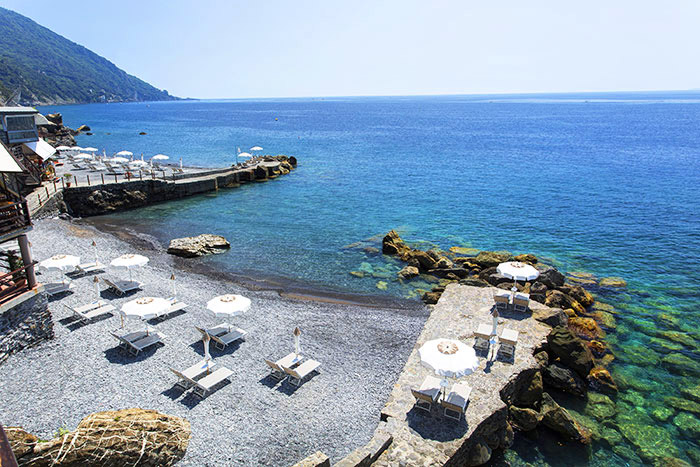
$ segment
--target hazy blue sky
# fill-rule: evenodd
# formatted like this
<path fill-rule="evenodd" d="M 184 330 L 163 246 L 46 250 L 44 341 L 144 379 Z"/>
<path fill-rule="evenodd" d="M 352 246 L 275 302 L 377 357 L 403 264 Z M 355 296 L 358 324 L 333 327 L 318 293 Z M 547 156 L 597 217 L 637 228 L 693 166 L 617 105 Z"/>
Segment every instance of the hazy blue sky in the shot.
<path fill-rule="evenodd" d="M 681 89 L 700 88 L 700 1 L 597 0 L 581 2 L 503 0 L 499 1 L 360 1 L 179 1 L 152 1 L 70 2 L 51 0 L 0 0 L 0 5 L 16 11 L 111 60 L 126 71 L 176 95 L 208 98 L 241 97 L 371 95 Z"/>

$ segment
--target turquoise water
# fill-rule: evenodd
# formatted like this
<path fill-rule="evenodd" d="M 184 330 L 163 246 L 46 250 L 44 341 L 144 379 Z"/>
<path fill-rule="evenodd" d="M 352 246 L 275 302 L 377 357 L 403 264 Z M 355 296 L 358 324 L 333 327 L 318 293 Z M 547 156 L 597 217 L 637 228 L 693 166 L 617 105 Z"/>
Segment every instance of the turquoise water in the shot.
<path fill-rule="evenodd" d="M 616 359 L 609 367 L 623 389 L 611 402 L 615 409 L 593 414 L 591 408 L 572 406 L 599 437 L 590 453 L 574 458 L 580 464 L 635 463 L 665 455 L 700 464 L 700 403 L 697 386 L 700 373 L 700 220 L 700 93 L 679 93 L 381 98 L 215 101 L 49 107 L 42 111 L 60 111 L 69 127 L 89 123 L 95 135 L 78 137 L 78 144 L 104 148 L 110 153 L 125 149 L 148 156 L 164 152 L 187 165 L 218 166 L 234 162 L 235 147 L 263 146 L 266 153 L 296 155 L 299 169 L 277 180 L 110 216 L 102 221 L 123 223 L 152 234 L 165 243 L 172 237 L 210 232 L 225 235 L 234 245 L 228 254 L 204 259 L 205 264 L 236 273 L 289 281 L 309 288 L 414 298 L 416 287 L 429 287 L 421 279 L 399 284 L 395 272 L 402 266 L 364 249 L 393 227 L 407 240 L 446 249 L 455 246 L 533 253 L 548 258 L 564 271 L 584 271 L 597 277 L 622 276 L 629 284 L 622 292 L 591 287 L 600 301 L 615 307 L 606 315 L 607 337 Z M 559 448 L 535 448 L 525 439 L 518 439 L 516 463 L 560 464 L 566 451 Z M 364 271 L 363 279 L 350 275 L 349 271 Z"/>

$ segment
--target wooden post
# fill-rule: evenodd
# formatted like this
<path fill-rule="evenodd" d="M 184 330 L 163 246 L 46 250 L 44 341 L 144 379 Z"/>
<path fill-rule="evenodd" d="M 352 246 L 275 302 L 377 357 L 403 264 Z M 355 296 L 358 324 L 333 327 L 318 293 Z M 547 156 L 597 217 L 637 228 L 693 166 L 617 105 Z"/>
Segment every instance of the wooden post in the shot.
<path fill-rule="evenodd" d="M 42 205 L 40 193 L 38 192 L 37 191 L 37 196 L 40 207 Z"/>
<path fill-rule="evenodd" d="M 21 255 L 23 262 L 26 267 L 26 272 L 27 284 L 30 289 L 33 289 L 37 284 L 35 272 L 28 240 L 26 234 L 23 234 L 18 237 L 18 241 Z"/>
<path fill-rule="evenodd" d="M 139 176 L 140 180 L 143 180 L 142 174 L 144 173 L 140 170 L 139 171 Z"/>
<path fill-rule="evenodd" d="M 104 174 L 101 174 L 101 178 L 103 186 L 105 183 L 104 178 Z"/>
<path fill-rule="evenodd" d="M 61 181 L 63 190 L 64 188 L 65 190 L 65 186 L 64 179 L 62 176 Z"/>
<path fill-rule="evenodd" d="M 45 186 L 45 189 L 47 197 L 47 199 L 50 195 L 49 196 L 48 186 Z"/>
<path fill-rule="evenodd" d="M 87 183 L 89 187 L 90 186 L 90 182 L 89 175 L 86 175 L 87 179 Z"/>
<path fill-rule="evenodd" d="M 116 183 L 118 182 L 117 175 L 116 173 L 114 174 L 115 182 Z"/>
<path fill-rule="evenodd" d="M 53 181 L 54 188 L 54 192 L 58 191 L 57 190 L 57 186 L 55 178 Z"/>

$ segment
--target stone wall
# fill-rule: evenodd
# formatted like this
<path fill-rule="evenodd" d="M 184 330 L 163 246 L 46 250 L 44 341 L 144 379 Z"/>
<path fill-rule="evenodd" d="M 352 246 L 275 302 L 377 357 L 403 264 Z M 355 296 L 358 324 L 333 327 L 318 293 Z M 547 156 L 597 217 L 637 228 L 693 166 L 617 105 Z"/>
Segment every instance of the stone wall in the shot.
<path fill-rule="evenodd" d="M 18 304 L 0 311 L 0 364 L 6 360 L 9 356 L 21 350 L 35 345 L 45 340 L 52 339 L 54 334 L 52 317 L 48 308 L 48 295 L 41 289 L 27 292 L 34 295 Z"/>

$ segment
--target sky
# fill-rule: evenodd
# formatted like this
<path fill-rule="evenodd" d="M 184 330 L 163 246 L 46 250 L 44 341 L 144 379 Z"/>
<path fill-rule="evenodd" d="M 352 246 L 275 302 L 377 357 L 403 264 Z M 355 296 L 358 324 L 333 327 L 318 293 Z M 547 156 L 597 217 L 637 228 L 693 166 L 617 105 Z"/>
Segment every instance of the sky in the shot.
<path fill-rule="evenodd" d="M 105 2 L 57 2 L 53 0 L 0 0 L 0 4 L 107 58 L 125 71 L 179 97 L 220 98 L 515 93 L 699 89 L 700 85 L 700 1 L 694 0 L 654 1 L 632 0 L 572 2 L 529 0 L 472 1 L 292 0 L 241 1 L 124 0 Z"/>

